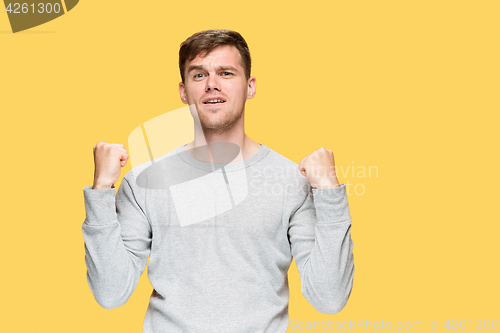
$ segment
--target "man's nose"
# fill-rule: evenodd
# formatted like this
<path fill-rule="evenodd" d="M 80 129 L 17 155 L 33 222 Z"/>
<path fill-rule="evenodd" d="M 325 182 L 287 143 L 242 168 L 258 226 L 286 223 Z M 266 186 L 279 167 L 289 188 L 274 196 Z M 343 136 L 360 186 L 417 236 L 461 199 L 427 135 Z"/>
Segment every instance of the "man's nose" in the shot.
<path fill-rule="evenodd" d="M 214 90 L 221 91 L 220 87 L 220 83 L 218 77 L 215 75 L 209 75 L 207 80 L 206 81 L 206 91 Z"/>

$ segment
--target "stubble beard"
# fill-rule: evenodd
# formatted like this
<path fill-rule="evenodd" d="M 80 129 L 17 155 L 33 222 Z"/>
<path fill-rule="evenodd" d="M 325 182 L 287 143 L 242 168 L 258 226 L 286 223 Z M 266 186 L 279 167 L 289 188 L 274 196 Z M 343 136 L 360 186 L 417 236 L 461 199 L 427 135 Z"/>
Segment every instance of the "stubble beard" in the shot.
<path fill-rule="evenodd" d="M 205 133 L 215 134 L 219 134 L 227 132 L 231 130 L 242 116 L 244 112 L 243 108 L 238 112 L 234 112 L 230 110 L 225 111 L 223 115 L 220 116 L 206 115 L 211 113 L 209 110 L 207 113 L 203 112 L 199 112 L 198 114 L 202 128 Z"/>

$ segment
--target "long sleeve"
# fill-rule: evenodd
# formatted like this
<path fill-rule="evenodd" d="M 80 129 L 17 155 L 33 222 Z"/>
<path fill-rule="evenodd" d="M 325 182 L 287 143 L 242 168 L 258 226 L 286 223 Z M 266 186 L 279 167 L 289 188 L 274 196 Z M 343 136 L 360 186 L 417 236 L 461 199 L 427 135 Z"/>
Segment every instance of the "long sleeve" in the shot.
<path fill-rule="evenodd" d="M 90 187 L 83 187 L 86 212 L 86 218 L 82 227 L 85 244 L 85 260 L 87 268 L 87 279 L 91 290 L 97 302 L 104 308 L 114 308 L 125 304 L 135 289 L 140 277 L 146 266 L 148 257 L 150 253 L 151 237 L 151 227 L 127 179 L 123 179 L 115 198 L 115 189 L 103 190 L 95 190 Z"/>
<path fill-rule="evenodd" d="M 337 313 L 343 309 L 346 304 L 352 290 L 354 270 L 354 266 L 352 250 L 353 246 L 350 234 L 351 220 L 345 187 L 344 183 L 340 187 L 327 189 L 313 189 L 309 187 L 302 202 L 289 219 L 289 237 L 292 253 L 298 268 L 301 280 L 301 292 L 311 305 L 320 312 L 328 314 Z"/>

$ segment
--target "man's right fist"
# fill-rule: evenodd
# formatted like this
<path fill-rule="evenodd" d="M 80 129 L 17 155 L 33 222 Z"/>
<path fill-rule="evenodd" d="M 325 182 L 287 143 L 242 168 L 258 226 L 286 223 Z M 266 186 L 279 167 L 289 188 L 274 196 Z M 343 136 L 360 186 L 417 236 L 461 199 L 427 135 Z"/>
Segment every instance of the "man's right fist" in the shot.
<path fill-rule="evenodd" d="M 109 189 L 113 187 L 115 182 L 117 181 L 120 175 L 121 169 L 126 163 L 129 157 L 127 152 L 122 144 L 118 144 L 99 142 L 93 147 L 94 155 L 94 161 L 95 167 L 93 189 Z"/>

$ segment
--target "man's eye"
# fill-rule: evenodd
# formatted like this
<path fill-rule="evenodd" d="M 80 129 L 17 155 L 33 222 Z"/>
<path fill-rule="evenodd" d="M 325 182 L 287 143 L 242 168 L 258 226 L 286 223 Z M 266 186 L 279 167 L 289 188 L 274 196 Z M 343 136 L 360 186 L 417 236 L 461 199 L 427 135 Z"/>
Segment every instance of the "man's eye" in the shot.
<path fill-rule="evenodd" d="M 229 72 L 228 72 L 222 72 L 223 77 L 224 76 L 229 76 L 233 74 Z"/>
<path fill-rule="evenodd" d="M 194 77 L 197 78 L 202 78 L 203 76 L 203 74 L 202 73 L 198 73 L 197 75 L 196 73 Z"/>

